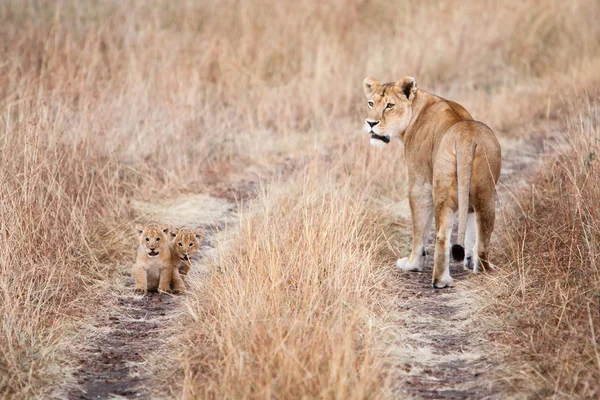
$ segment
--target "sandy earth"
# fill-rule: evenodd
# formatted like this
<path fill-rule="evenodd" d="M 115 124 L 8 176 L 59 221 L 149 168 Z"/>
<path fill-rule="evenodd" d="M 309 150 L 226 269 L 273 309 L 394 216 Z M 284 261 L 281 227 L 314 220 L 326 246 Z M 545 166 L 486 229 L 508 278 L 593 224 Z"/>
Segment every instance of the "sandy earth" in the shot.
<path fill-rule="evenodd" d="M 489 341 L 489 328 L 477 317 L 483 307 L 478 298 L 483 295 L 469 272 L 463 271 L 462 265 L 454 264 L 450 269 L 456 284 L 454 288 L 439 290 L 431 288 L 431 275 L 433 248 L 429 245 L 426 268 L 422 273 L 397 272 L 398 286 L 403 292 L 398 304 L 404 315 L 404 334 L 401 354 L 398 364 L 400 368 L 396 397 L 403 398 L 444 399 L 503 398 L 501 385 L 494 380 L 494 372 L 498 367 L 503 356 Z M 79 399 L 129 398 L 143 399 L 151 397 L 147 361 L 150 353 L 164 342 L 162 329 L 181 302 L 181 297 L 161 294 L 133 295 L 133 282 L 128 273 L 131 266 L 126 264 L 123 268 L 121 281 L 105 298 L 110 299 L 98 305 L 100 311 L 85 337 L 86 346 L 79 354 L 80 363 L 74 374 L 78 385 L 68 393 L 68 398 Z M 204 257 L 214 248 L 218 232 L 235 223 L 237 206 L 230 200 L 203 195 L 193 195 L 160 204 L 135 202 L 134 206 L 143 220 L 163 221 L 177 226 L 204 227 L 207 234 L 198 258 Z M 542 135 L 527 141 L 503 140 L 503 170 L 498 191 L 498 208 L 511 203 L 511 193 L 526 189 L 528 185 L 523 172 L 532 170 L 543 149 Z M 411 221 L 407 205 L 401 203 L 395 207 L 398 218 Z"/>

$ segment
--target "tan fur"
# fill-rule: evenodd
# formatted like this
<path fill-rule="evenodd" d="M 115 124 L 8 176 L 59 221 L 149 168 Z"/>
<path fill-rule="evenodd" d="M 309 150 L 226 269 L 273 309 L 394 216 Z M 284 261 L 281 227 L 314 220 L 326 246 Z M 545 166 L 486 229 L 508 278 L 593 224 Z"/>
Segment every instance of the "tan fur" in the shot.
<path fill-rule="evenodd" d="M 171 230 L 171 239 L 170 243 L 171 249 L 171 264 L 173 267 L 173 274 L 172 279 L 174 292 L 180 293 L 185 291 L 185 285 L 181 275 L 187 275 L 191 266 L 191 257 L 198 251 L 205 232 L 200 228 L 193 230 L 185 228 Z"/>
<path fill-rule="evenodd" d="M 169 225 L 160 225 L 152 223 L 145 226 L 135 226 L 139 237 L 139 245 L 137 251 L 136 262 L 132 269 L 132 274 L 135 280 L 135 291 L 143 293 L 149 291 L 170 292 L 170 288 L 173 268 L 171 261 L 171 254 L 168 237 Z"/>
<path fill-rule="evenodd" d="M 458 244 L 462 246 L 466 242 L 467 257 L 464 262 L 465 269 L 472 266 L 474 272 L 491 267 L 488 260 L 490 238 L 494 228 L 495 212 L 495 187 L 501 171 L 501 151 L 499 143 L 491 129 L 481 122 L 475 121 L 461 105 L 418 89 L 414 78 L 407 77 L 397 82 L 380 85 L 374 78 L 366 78 L 363 84 L 369 107 L 364 129 L 371 134 L 386 138 L 398 138 L 403 142 L 408 174 L 408 190 L 413 226 L 412 252 L 409 257 L 398 260 L 396 265 L 403 270 L 419 271 L 423 268 L 426 242 L 432 220 L 435 217 L 436 237 L 432 283 L 435 287 L 441 288 L 453 285 L 448 266 L 449 262 L 450 238 L 454 213 L 459 212 Z"/>

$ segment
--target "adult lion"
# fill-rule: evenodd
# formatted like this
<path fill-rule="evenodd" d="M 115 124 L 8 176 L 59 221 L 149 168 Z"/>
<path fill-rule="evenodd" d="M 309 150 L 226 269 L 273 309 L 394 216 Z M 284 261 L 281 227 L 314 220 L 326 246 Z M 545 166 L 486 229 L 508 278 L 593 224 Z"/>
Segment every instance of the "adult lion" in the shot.
<path fill-rule="evenodd" d="M 397 137 L 403 142 L 408 174 L 408 192 L 413 224 L 412 251 L 409 257 L 400 259 L 396 263 L 397 267 L 409 271 L 419 271 L 423 269 L 425 257 L 425 247 L 433 217 L 435 217 L 436 237 L 432 283 L 434 287 L 441 288 L 454 284 L 449 272 L 450 239 L 454 215 L 458 209 L 459 220 L 457 245 L 452 246 L 452 257 L 458 261 L 464 260 L 464 268 L 472 267 L 474 272 L 490 268 L 488 257 L 490 238 L 494 228 L 495 212 L 495 187 L 501 171 L 501 149 L 498 141 L 491 129 L 481 122 L 475 121 L 461 105 L 418 89 L 414 78 L 406 77 L 397 82 L 382 84 L 368 76 L 363 83 L 369 109 L 364 128 L 371 136 L 371 144 L 384 146 L 393 137 Z"/>

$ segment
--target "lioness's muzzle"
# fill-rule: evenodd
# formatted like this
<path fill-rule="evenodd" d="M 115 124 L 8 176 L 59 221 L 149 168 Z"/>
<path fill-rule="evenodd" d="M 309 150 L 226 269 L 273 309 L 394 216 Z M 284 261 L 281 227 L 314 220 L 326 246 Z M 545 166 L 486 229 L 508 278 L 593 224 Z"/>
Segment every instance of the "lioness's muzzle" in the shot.
<path fill-rule="evenodd" d="M 374 133 L 371 133 L 371 137 L 375 139 L 378 139 L 384 142 L 385 143 L 389 143 L 390 141 L 390 137 L 388 136 L 384 136 L 378 135 Z"/>

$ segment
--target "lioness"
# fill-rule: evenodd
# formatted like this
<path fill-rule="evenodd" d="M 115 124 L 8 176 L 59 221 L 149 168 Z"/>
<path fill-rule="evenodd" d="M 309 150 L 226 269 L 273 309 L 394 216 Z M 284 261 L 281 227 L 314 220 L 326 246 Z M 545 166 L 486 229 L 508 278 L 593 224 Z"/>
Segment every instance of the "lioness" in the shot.
<path fill-rule="evenodd" d="M 363 84 L 369 110 L 364 127 L 371 136 L 370 143 L 380 147 L 390 142 L 390 138 L 397 137 L 403 142 L 408 174 L 408 192 L 412 218 L 412 251 L 409 257 L 398 259 L 396 266 L 406 271 L 419 271 L 423 269 L 425 257 L 425 247 L 433 217 L 435 217 L 436 239 L 432 285 L 437 288 L 452 286 L 453 282 L 449 272 L 450 239 L 453 217 L 457 210 L 459 219 L 457 244 L 451 247 L 453 258 L 458 261 L 464 260 L 464 268 L 472 267 L 474 272 L 490 268 L 488 257 L 490 238 L 494 228 L 495 212 L 495 187 L 501 171 L 501 149 L 498 141 L 491 129 L 481 122 L 475 121 L 461 105 L 418 89 L 414 78 L 406 77 L 397 82 L 382 84 L 368 76 Z M 466 259 L 463 245 L 467 248 Z"/>

